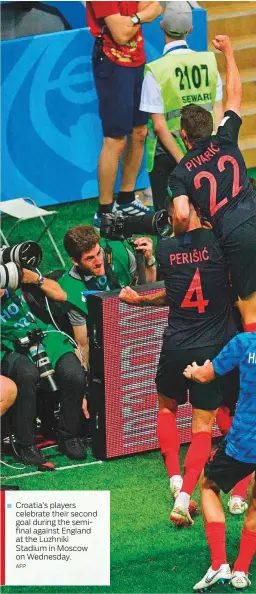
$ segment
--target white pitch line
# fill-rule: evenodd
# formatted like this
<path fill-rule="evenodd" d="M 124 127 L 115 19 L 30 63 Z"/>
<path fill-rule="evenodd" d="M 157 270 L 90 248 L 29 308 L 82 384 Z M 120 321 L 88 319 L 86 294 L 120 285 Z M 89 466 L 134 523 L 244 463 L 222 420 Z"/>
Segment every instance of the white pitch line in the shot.
<path fill-rule="evenodd" d="M 59 471 L 67 469 L 80 467 L 92 465 L 101 464 L 104 462 L 101 460 L 98 461 L 93 462 L 89 463 L 84 463 L 72 465 L 64 466 L 59 468 L 55 468 L 56 471 Z M 39 474 L 43 474 L 43 472 L 41 471 L 37 471 L 35 472 L 25 473 L 18 475 L 13 475 L 5 478 L 4 481 L 12 479 L 20 478 L 28 476 L 38 475 Z"/>

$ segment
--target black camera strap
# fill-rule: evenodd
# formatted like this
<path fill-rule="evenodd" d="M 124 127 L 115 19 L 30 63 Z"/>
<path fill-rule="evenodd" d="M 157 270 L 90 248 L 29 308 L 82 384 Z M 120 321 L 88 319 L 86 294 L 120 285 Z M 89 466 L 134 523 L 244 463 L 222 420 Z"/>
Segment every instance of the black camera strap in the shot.
<path fill-rule="evenodd" d="M 112 249 L 106 239 L 106 245 L 104 250 L 105 260 L 105 272 L 107 277 L 110 281 L 113 286 L 113 289 L 120 289 L 123 287 L 122 286 L 119 282 L 112 267 L 113 259 L 113 253 Z"/>

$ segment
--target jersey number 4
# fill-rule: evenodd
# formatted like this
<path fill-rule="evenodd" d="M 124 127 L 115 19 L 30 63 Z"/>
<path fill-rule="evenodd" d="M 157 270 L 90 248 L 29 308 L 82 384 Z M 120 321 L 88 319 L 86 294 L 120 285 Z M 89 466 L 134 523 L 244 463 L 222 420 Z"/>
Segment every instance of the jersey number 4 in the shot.
<path fill-rule="evenodd" d="M 210 185 L 210 211 L 211 217 L 223 206 L 228 202 L 227 196 L 217 203 L 217 183 L 216 179 L 213 174 L 207 171 L 202 171 L 195 176 L 194 181 L 194 185 L 196 189 L 201 189 L 201 182 L 202 178 L 208 178 Z M 239 181 L 239 166 L 235 158 L 229 155 L 224 155 L 218 160 L 217 165 L 220 172 L 223 172 L 225 169 L 225 164 L 228 162 L 232 163 L 234 175 L 233 180 L 232 194 L 232 198 L 236 197 L 242 188 Z"/>
<path fill-rule="evenodd" d="M 181 308 L 197 308 L 199 313 L 205 313 L 205 308 L 209 305 L 209 300 L 204 299 L 203 295 L 202 288 L 200 273 L 199 268 L 197 268 L 183 301 L 182 300 Z M 191 299 L 195 293 L 195 299 L 193 300 Z"/>

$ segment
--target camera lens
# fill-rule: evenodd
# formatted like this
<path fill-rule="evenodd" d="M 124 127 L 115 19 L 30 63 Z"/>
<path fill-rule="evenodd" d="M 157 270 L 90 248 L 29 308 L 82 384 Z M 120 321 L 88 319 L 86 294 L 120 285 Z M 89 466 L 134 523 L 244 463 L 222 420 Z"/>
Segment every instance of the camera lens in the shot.
<path fill-rule="evenodd" d="M 0 289 L 8 289 L 14 292 L 20 284 L 22 276 L 20 267 L 13 262 L 9 262 L 6 264 L 0 264 Z"/>
<path fill-rule="evenodd" d="M 3 247 L 0 251 L 0 264 L 5 264 L 11 261 L 16 263 L 25 268 L 32 268 L 37 267 L 40 263 L 42 259 L 42 250 L 40 246 L 37 242 L 31 241 L 27 241 L 20 244 L 17 244 L 11 247 Z"/>

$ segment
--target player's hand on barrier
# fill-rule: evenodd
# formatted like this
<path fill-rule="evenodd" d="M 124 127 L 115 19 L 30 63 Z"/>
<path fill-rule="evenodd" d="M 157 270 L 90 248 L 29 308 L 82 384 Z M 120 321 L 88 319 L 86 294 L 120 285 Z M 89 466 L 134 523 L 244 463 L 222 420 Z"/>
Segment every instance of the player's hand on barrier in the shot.
<path fill-rule="evenodd" d="M 88 418 L 89 420 L 90 416 L 87 405 L 87 400 L 85 396 L 83 399 L 82 406 L 82 410 L 84 415 L 87 420 Z"/>
<path fill-rule="evenodd" d="M 213 41 L 213 44 L 216 49 L 224 53 L 225 54 L 231 51 L 232 53 L 233 51 L 232 45 L 230 39 L 227 35 L 217 35 Z"/>
<path fill-rule="evenodd" d="M 140 303 L 140 295 L 135 291 L 128 286 L 124 288 L 121 291 L 119 295 L 119 299 L 124 302 L 131 305 L 135 304 L 135 305 Z"/>

